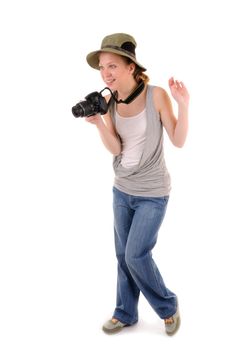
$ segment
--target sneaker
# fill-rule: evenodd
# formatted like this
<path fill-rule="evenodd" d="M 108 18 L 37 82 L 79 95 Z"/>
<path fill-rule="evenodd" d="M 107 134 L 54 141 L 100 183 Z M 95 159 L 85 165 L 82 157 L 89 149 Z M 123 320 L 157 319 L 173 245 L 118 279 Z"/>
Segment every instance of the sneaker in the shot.
<path fill-rule="evenodd" d="M 164 320 L 165 324 L 165 328 L 167 335 L 169 335 L 170 336 L 175 334 L 178 330 L 180 326 L 181 321 L 180 318 L 179 310 L 177 309 L 176 313 L 174 315 L 169 318 Z"/>
<path fill-rule="evenodd" d="M 102 328 L 105 333 L 110 334 L 114 334 L 120 332 L 123 328 L 123 327 L 127 326 L 127 325 L 123 323 L 118 320 L 114 319 L 110 319 L 112 320 L 109 320 L 104 324 Z"/>

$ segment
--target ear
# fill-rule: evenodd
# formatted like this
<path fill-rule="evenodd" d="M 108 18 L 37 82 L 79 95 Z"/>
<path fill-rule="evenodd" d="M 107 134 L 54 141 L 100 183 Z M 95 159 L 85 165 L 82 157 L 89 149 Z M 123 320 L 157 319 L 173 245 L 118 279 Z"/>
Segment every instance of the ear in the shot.
<path fill-rule="evenodd" d="M 135 64 L 134 63 L 130 63 L 129 66 L 129 71 L 132 75 L 134 73 L 135 69 Z"/>

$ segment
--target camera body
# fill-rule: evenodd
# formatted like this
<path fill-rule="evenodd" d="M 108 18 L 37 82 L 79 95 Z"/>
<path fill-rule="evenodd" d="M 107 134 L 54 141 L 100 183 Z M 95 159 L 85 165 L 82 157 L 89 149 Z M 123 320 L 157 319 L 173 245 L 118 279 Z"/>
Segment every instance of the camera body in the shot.
<path fill-rule="evenodd" d="M 107 113 L 108 109 L 108 105 L 104 97 L 98 92 L 96 91 L 89 94 L 85 97 L 85 100 L 81 101 L 74 106 L 72 108 L 72 112 L 75 117 L 87 117 L 95 115 L 99 113 L 103 115 Z"/>

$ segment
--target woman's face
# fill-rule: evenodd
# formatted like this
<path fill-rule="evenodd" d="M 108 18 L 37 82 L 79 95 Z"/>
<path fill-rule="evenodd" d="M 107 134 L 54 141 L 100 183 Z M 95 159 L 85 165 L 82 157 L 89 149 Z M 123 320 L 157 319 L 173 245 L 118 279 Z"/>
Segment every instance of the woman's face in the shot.
<path fill-rule="evenodd" d="M 132 78 L 133 80 L 133 72 L 136 66 L 132 63 L 128 65 L 123 58 L 119 55 L 111 53 L 109 53 L 103 52 L 105 53 L 100 53 L 99 58 L 99 66 L 102 78 L 105 83 L 110 89 L 114 90 L 118 90 L 123 89 L 128 83 L 128 79 L 130 82 Z"/>

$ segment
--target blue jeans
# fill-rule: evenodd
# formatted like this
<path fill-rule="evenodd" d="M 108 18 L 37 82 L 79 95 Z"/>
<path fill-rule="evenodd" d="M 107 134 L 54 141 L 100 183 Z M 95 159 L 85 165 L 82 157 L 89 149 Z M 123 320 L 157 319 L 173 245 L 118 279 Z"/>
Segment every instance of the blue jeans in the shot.
<path fill-rule="evenodd" d="M 164 218 L 169 197 L 142 197 L 129 195 L 120 191 L 114 187 L 113 192 L 114 223 L 116 256 L 118 261 L 117 294 L 116 307 L 113 316 L 120 321 L 129 325 L 136 323 L 138 320 L 138 304 L 140 292 L 141 291 L 151 306 L 161 319 L 169 318 L 177 311 L 177 298 L 175 294 L 166 288 L 162 277 L 152 257 L 152 250 L 156 243 L 159 229 Z"/>

